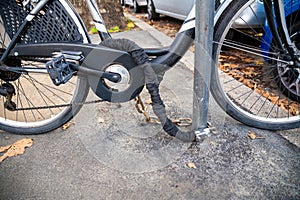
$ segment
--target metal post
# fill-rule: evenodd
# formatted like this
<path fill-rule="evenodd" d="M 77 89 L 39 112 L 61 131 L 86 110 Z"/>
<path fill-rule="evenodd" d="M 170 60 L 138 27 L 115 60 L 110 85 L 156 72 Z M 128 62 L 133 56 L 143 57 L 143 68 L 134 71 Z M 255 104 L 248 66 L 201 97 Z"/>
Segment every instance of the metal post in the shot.
<path fill-rule="evenodd" d="M 211 77 L 212 57 L 213 26 L 214 14 L 214 0 L 196 0 L 196 24 L 195 47 L 195 59 L 194 82 L 194 90 L 193 113 L 193 128 L 197 136 L 205 135 L 209 134 L 209 130 L 207 127 L 208 116 L 209 98 L 210 81 Z"/>

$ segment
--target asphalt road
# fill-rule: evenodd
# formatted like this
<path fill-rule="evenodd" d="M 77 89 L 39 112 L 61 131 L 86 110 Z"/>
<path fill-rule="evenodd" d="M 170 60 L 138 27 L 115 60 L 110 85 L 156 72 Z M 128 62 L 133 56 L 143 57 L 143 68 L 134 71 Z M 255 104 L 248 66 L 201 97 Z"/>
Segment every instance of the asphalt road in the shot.
<path fill-rule="evenodd" d="M 9 144 L 23 138 L 34 138 L 34 144 L 22 155 L 7 159 L 0 164 L 0 199 L 198 199 L 300 199 L 300 150 L 297 142 L 299 137 L 299 129 L 277 132 L 265 131 L 243 125 L 227 116 L 211 98 L 209 120 L 216 129 L 208 137 L 197 143 L 184 144 L 167 136 L 162 130 L 160 124 L 147 124 L 143 122 L 143 117 L 134 110 L 134 103 L 86 105 L 74 119 L 70 128 L 66 130 L 59 129 L 47 134 L 35 136 L 22 136 L 1 132 L 0 137 L 0 147 Z M 192 113 L 192 91 L 193 74 L 183 61 L 167 73 L 161 87 L 161 93 L 165 101 L 168 114 L 173 117 L 190 117 Z M 153 30 L 140 30 L 138 31 L 121 33 L 113 36 L 131 38 L 144 47 L 162 46 L 158 37 L 153 37 Z M 248 136 L 250 130 L 262 139 L 251 140 Z M 142 93 L 143 99 L 148 99 L 147 93 Z M 88 98 L 92 99 L 96 97 L 91 93 Z"/>

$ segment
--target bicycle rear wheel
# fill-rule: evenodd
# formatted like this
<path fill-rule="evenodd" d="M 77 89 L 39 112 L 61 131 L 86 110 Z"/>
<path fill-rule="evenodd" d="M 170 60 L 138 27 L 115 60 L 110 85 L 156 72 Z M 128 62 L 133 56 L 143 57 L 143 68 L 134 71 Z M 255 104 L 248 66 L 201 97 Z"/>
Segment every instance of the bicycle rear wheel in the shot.
<path fill-rule="evenodd" d="M 300 127 L 300 69 L 294 66 L 288 66 L 272 40 L 268 26 L 265 22 L 265 16 L 262 1 L 252 0 L 241 0 L 232 2 L 219 19 L 215 26 L 214 44 L 213 49 L 213 58 L 216 64 L 213 70 L 211 85 L 211 90 L 214 97 L 220 106 L 231 116 L 237 120 L 248 125 L 259 128 L 273 130 L 280 130 Z M 300 28 L 299 24 L 300 18 L 300 5 L 299 1 L 287 0 L 285 2 L 287 24 L 291 38 L 299 54 L 300 52 Z"/>
<path fill-rule="evenodd" d="M 80 110 L 81 106 L 78 102 L 83 102 L 86 98 L 89 87 L 85 78 L 74 77 L 65 84 L 59 86 L 55 86 L 47 73 L 38 73 L 18 74 L 10 72 L 0 72 L 0 85 L 11 91 L 8 97 L 0 96 L 0 129 L 9 132 L 19 134 L 39 134 L 51 131 L 61 126 L 67 122 Z M 50 42 L 83 42 L 83 35 L 79 33 L 79 28 L 65 9 L 67 9 L 61 4 L 65 1 L 53 1 L 45 7 L 42 12 L 22 36 L 19 42 L 23 44 Z M 16 3 L 16 1 L 0 1 L 0 7 L 1 11 L 0 18 L 0 56 L 2 55 L 27 14 L 22 4 Z M 6 65 L 16 67 L 28 67 L 40 69 L 45 69 L 45 63 L 53 58 L 21 58 L 19 57 L 15 58 L 9 57 L 5 63 Z"/>

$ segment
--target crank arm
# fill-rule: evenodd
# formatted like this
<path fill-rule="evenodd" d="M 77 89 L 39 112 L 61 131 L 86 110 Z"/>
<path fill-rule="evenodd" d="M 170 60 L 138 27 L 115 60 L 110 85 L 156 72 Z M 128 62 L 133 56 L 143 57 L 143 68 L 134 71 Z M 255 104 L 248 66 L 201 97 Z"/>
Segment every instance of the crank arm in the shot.
<path fill-rule="evenodd" d="M 116 83 L 120 82 L 121 78 L 121 77 L 118 73 L 108 72 L 104 72 L 99 70 L 91 69 L 90 69 L 86 67 L 78 66 L 74 64 L 71 64 L 74 71 L 78 71 L 82 74 L 99 77 L 107 79 L 112 82 Z M 1 66 L 1 69 L 6 69 L 3 71 L 8 71 L 21 74 L 35 73 L 44 74 L 48 74 L 48 72 L 46 68 L 45 69 L 41 68 L 25 68 L 9 67 L 5 67 Z"/>
<path fill-rule="evenodd" d="M 80 66 L 73 64 L 71 64 L 71 68 L 79 73 L 80 76 L 81 74 L 93 76 L 107 79 L 112 82 L 117 83 L 121 81 L 121 75 L 117 73 L 109 72 L 104 72 L 99 70 L 91 69 L 86 67 Z"/>
<path fill-rule="evenodd" d="M 107 79 L 112 82 L 116 83 L 120 82 L 121 78 L 120 74 L 109 72 L 102 72 L 103 68 L 111 64 L 116 63 L 120 63 L 124 62 L 122 58 L 130 56 L 127 52 L 122 51 L 113 49 L 99 45 L 87 44 L 81 44 L 59 43 L 46 43 L 48 44 L 43 44 L 17 45 L 11 52 L 10 57 L 55 57 L 60 54 L 64 56 L 66 59 L 70 59 L 81 63 L 80 66 L 70 63 L 74 71 L 78 71 L 80 74 L 84 74 L 98 77 Z M 12 71 L 18 73 L 48 73 L 47 69 L 29 68 L 24 68 L 6 67 L 7 70 Z M 133 61 L 129 61 L 130 65 Z"/>
<path fill-rule="evenodd" d="M 43 43 L 37 44 L 16 45 L 9 54 L 9 57 L 17 59 L 40 58 L 45 58 L 49 60 L 45 65 L 54 84 L 58 85 L 66 83 L 71 78 L 69 76 L 78 75 L 87 77 L 88 83 L 93 92 L 100 98 L 106 101 L 113 102 L 126 102 L 134 98 L 142 91 L 145 82 L 144 75 L 144 71 L 137 64 L 128 52 L 107 47 L 100 44 L 100 45 L 76 43 Z M 107 81 L 102 80 L 105 79 L 118 84 L 112 84 Z M 116 74 L 110 69 L 118 69 Z M 118 87 L 124 85 L 126 87 Z"/>

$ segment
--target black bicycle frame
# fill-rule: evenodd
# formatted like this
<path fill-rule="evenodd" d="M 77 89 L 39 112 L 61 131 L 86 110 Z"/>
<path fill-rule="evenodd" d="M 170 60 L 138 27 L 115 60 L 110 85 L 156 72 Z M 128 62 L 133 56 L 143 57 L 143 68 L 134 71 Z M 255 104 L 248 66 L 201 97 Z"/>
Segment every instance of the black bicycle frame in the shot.
<path fill-rule="evenodd" d="M 103 76 L 108 77 L 108 79 L 114 82 L 118 81 L 109 74 L 96 69 L 94 69 L 98 66 L 104 66 L 110 62 L 117 61 L 119 58 L 131 56 L 126 52 L 120 51 L 99 45 L 95 45 L 89 44 L 91 40 L 87 39 L 88 44 L 82 43 L 45 43 L 23 44 L 17 44 L 21 39 L 21 35 L 28 30 L 32 22 L 47 3 L 52 0 L 40 0 L 34 8 L 30 12 L 26 17 L 23 22 L 20 26 L 16 34 L 14 34 L 8 46 L 5 50 L 1 57 L 0 62 L 0 71 L 8 71 L 16 73 L 48 73 L 46 69 L 39 69 L 23 67 L 23 68 L 18 67 L 6 66 L 5 61 L 10 57 L 42 57 L 49 58 L 53 57 L 55 53 L 61 53 L 68 56 L 72 56 L 72 54 L 80 54 L 78 59 L 75 59 L 75 61 L 80 61 L 85 60 L 85 64 L 88 64 L 90 59 L 85 59 L 84 56 L 88 56 L 90 51 L 96 52 L 100 55 L 106 55 L 99 62 L 90 66 L 85 67 L 81 67 L 81 72 L 86 72 L 92 75 Z M 87 0 L 88 5 L 92 13 L 97 28 L 101 27 L 100 28 L 99 34 L 102 39 L 110 38 L 110 35 L 105 28 L 101 15 L 98 9 L 94 0 Z M 86 35 L 86 30 L 84 30 Z M 78 23 L 82 23 L 81 21 Z M 83 58 L 82 60 L 79 59 Z"/>
<path fill-rule="evenodd" d="M 69 51 L 71 45 L 66 43 L 59 43 L 55 44 L 47 43 L 47 45 L 40 44 L 24 45 L 15 45 L 19 42 L 21 34 L 26 31 L 32 21 L 43 7 L 50 1 L 48 0 L 41 0 L 28 15 L 20 27 L 18 31 L 11 40 L 9 46 L 7 47 L 0 60 L 0 70 L 5 71 L 10 71 L 22 73 L 26 72 L 26 68 L 20 68 L 5 66 L 4 63 L 6 59 L 10 56 L 26 56 L 37 57 L 42 56 L 47 57 L 51 57 L 51 52 L 56 52 L 60 50 Z M 162 49 L 150 49 L 146 50 L 146 53 L 151 56 L 156 56 L 156 58 L 150 61 L 154 63 L 159 63 L 170 67 L 177 63 L 186 52 L 193 42 L 195 35 L 195 8 L 193 8 L 184 23 L 182 27 L 177 36 L 173 42 L 170 47 Z M 86 0 L 87 4 L 89 8 L 100 37 L 103 41 L 111 37 L 106 28 L 101 15 L 98 8 L 95 0 Z M 85 52 L 87 48 L 88 49 L 92 47 L 87 44 L 81 44 L 80 48 L 76 48 L 76 51 L 81 51 Z M 28 68 L 27 72 L 37 72 L 32 69 Z M 108 51 L 114 51 L 113 49 L 105 48 Z M 98 49 L 102 47 L 98 45 Z M 58 48 L 60 44 L 61 48 Z M 40 51 L 36 51 L 37 48 Z M 46 74 L 46 71 L 42 72 Z M 125 54 L 127 52 L 122 52 Z"/>
<path fill-rule="evenodd" d="M 195 6 L 194 6 L 187 17 L 173 42 L 169 47 L 160 49 L 147 49 L 145 50 L 148 55 L 156 57 L 149 62 L 162 64 L 171 67 L 177 63 L 188 50 L 194 41 L 195 37 Z M 299 62 L 299 56 L 297 56 L 290 39 L 287 30 L 284 13 L 284 6 L 282 0 L 274 0 L 275 15 L 272 9 L 272 1 L 264 0 L 267 18 L 273 35 L 280 48 L 287 47 L 287 50 L 294 62 Z M 18 31 L 12 39 L 8 47 L 2 56 L 0 62 L 0 70 L 17 72 L 16 71 L 22 69 L 13 67 L 9 68 L 2 65 L 8 56 L 15 56 L 14 53 L 17 52 L 20 56 L 25 53 L 17 50 L 21 48 L 24 50 L 25 46 L 15 47 L 19 39 L 19 35 L 27 28 L 29 23 L 34 19 L 36 15 L 49 0 L 41 0 L 30 13 Z M 98 8 L 95 0 L 86 0 L 99 33 L 101 39 L 104 40 L 111 37 L 106 28 Z M 58 50 L 57 46 L 59 45 L 69 47 L 70 44 L 59 43 L 61 44 L 47 45 L 40 44 L 27 46 L 26 52 L 32 52 L 33 56 L 39 56 L 38 54 L 43 51 L 49 52 Z M 228 0 L 223 2 L 216 13 L 215 20 L 216 22 L 222 11 L 234 0 Z M 40 52 L 35 51 L 34 48 L 43 46 Z M 91 46 L 83 47 L 87 44 L 82 44 L 83 51 L 87 48 L 91 48 Z M 102 50 L 113 51 L 113 49 L 105 48 Z M 283 23 L 275 23 L 275 16 L 277 20 Z M 55 50 L 50 48 L 55 47 Z M 98 49 L 102 47 L 97 46 Z"/>
<path fill-rule="evenodd" d="M 286 55 L 288 55 L 288 57 L 286 57 L 287 61 L 291 61 L 289 65 L 293 65 L 296 67 L 300 67 L 300 62 L 299 64 L 300 59 L 299 55 L 297 55 L 296 51 L 293 45 L 289 35 L 285 17 L 284 13 L 284 5 L 282 0 L 272 0 L 274 1 L 267 0 L 263 0 L 265 7 L 264 5 L 266 15 L 271 32 L 274 39 L 274 41 L 278 48 Z M 273 11 L 273 6 L 271 5 L 274 5 L 274 9 Z M 275 20 L 278 19 L 280 20 Z"/>

